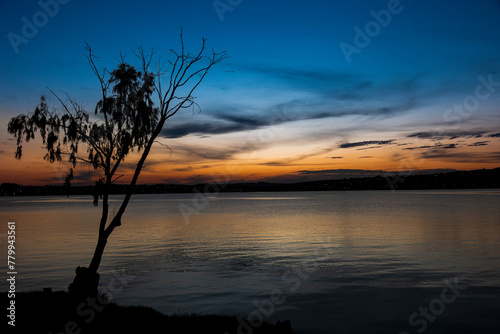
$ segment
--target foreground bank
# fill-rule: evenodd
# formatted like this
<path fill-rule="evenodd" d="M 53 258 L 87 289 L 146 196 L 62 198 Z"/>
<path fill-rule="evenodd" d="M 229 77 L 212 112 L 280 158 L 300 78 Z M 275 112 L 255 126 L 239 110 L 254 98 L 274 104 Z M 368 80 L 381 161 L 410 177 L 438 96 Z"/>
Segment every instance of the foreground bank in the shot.
<path fill-rule="evenodd" d="M 87 333 L 99 334 L 118 333 L 215 333 L 219 334 L 224 333 L 232 334 L 241 333 L 268 334 L 292 334 L 290 322 L 286 321 L 275 324 L 263 323 L 259 326 L 250 328 L 246 321 L 238 317 L 219 315 L 196 315 L 192 314 L 172 315 L 165 315 L 151 308 L 142 306 L 122 306 L 107 301 L 100 296 L 83 300 L 76 300 L 66 292 L 36 291 L 32 292 L 16 293 L 15 302 L 15 326 L 9 325 L 9 332 L 18 333 L 82 334 Z M 8 298 L 7 293 L 3 292 L 1 296 L 4 301 Z"/>

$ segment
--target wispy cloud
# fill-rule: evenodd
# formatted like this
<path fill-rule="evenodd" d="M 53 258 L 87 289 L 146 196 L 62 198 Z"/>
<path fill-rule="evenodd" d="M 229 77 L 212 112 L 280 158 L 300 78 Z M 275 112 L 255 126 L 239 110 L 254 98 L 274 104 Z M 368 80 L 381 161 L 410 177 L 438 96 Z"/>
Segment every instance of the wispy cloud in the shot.
<path fill-rule="evenodd" d="M 479 161 L 486 163 L 498 163 L 500 160 L 500 152 L 468 152 L 465 154 L 462 152 L 452 152 L 441 150 L 430 150 L 432 151 L 425 152 L 421 154 L 421 157 L 425 159 L 434 159 L 438 160 L 451 162 L 456 163 L 473 163 Z"/>
<path fill-rule="evenodd" d="M 375 141 L 367 141 L 348 143 L 344 143 L 339 145 L 339 148 L 350 148 L 363 146 L 374 145 L 387 145 L 391 144 L 396 140 L 392 139 L 391 140 Z M 376 147 L 380 147 L 382 146 L 378 146 Z"/>
<path fill-rule="evenodd" d="M 403 148 L 403 150 L 412 150 L 421 149 L 425 149 L 433 147 L 433 146 L 424 145 L 424 146 L 417 147 L 413 147 Z"/>
<path fill-rule="evenodd" d="M 467 145 L 470 146 L 474 147 L 477 146 L 487 146 L 489 142 L 490 141 L 479 141 L 481 142 L 477 142 Z"/>
<path fill-rule="evenodd" d="M 241 101 L 241 105 L 235 105 L 228 102 L 221 102 L 218 106 L 203 112 L 209 119 L 202 122 L 179 123 L 168 126 L 163 130 L 161 135 L 168 138 L 177 138 L 192 134 L 201 135 L 214 135 L 253 130 L 268 126 L 300 121 L 357 116 L 365 117 L 369 119 L 385 119 L 411 111 L 419 104 L 416 97 L 415 88 L 421 75 L 410 75 L 406 78 L 375 79 L 351 73 L 322 70 L 305 70 L 301 68 L 292 68 L 274 67 L 267 65 L 260 65 L 236 64 L 237 73 L 243 72 L 256 76 L 271 87 L 267 97 L 256 97 L 259 103 L 249 99 Z M 240 85 L 234 89 L 242 89 Z M 248 92 L 253 91 L 249 87 Z"/>
<path fill-rule="evenodd" d="M 341 87 L 352 87 L 356 86 L 358 90 L 365 86 L 369 86 L 372 84 L 366 80 L 354 74 L 343 71 L 311 70 L 305 70 L 300 68 L 286 67 L 277 67 L 266 65 L 258 65 L 241 64 L 236 65 L 240 70 L 264 76 L 270 79 L 280 80 L 290 86 L 314 91 L 323 90 L 328 90 Z"/>
<path fill-rule="evenodd" d="M 296 172 L 297 174 L 304 175 L 309 175 L 325 177 L 332 178 L 347 178 L 364 177 L 368 177 L 381 175 L 385 172 L 381 170 L 375 170 L 353 169 L 328 169 L 324 170 L 301 170 Z"/>
<path fill-rule="evenodd" d="M 192 134 L 203 135 L 215 135 L 254 130 L 271 126 L 279 125 L 288 122 L 298 120 L 296 116 L 286 112 L 284 105 L 277 105 L 276 107 L 264 109 L 256 112 L 254 111 L 250 112 L 244 107 L 226 106 L 223 110 L 219 109 L 215 110 L 208 110 L 206 115 L 209 115 L 209 121 L 198 122 L 190 120 L 191 121 L 180 123 L 178 122 L 167 125 L 161 132 L 161 136 L 168 138 L 178 138 Z"/>
<path fill-rule="evenodd" d="M 407 137 L 410 138 L 428 139 L 435 140 L 451 139 L 464 138 L 480 138 L 484 136 L 489 131 L 481 130 L 476 131 L 472 130 L 453 130 L 455 131 L 433 132 L 419 132 L 408 135 Z"/>
<path fill-rule="evenodd" d="M 200 170 L 209 168 L 212 167 L 207 165 L 204 165 L 200 166 L 189 166 L 181 168 L 172 169 L 172 171 L 179 172 L 191 172 L 195 170 Z"/>
<path fill-rule="evenodd" d="M 299 99 L 284 101 L 256 111 L 248 112 L 246 107 L 223 106 L 216 110 L 210 110 L 205 114 L 210 115 L 210 121 L 197 122 L 193 121 L 168 125 L 162 130 L 161 136 L 168 138 L 178 138 L 192 134 L 201 135 L 216 135 L 247 131 L 299 121 L 358 116 L 380 119 L 388 118 L 402 113 L 412 109 L 414 105 L 414 101 L 406 101 L 378 107 L 356 106 L 340 106 L 332 107 L 335 103 L 328 100 L 303 98 Z"/>
<path fill-rule="evenodd" d="M 215 120 L 211 123 L 205 122 L 201 124 L 195 123 L 190 123 L 178 125 L 174 127 L 167 127 L 162 130 L 161 135 L 166 138 L 177 138 L 192 134 L 207 135 L 212 135 L 243 131 L 252 129 L 253 127 L 244 124 L 232 123 L 222 123 Z"/>

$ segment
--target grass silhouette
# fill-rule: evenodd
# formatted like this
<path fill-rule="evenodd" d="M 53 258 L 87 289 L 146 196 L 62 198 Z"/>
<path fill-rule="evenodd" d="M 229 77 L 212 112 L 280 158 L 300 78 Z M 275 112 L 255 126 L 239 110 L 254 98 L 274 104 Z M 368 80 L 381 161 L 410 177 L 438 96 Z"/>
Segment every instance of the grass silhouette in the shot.
<path fill-rule="evenodd" d="M 268 333 L 283 334 L 292 334 L 290 322 L 286 321 L 275 324 L 264 322 L 260 326 L 244 328 L 240 326 L 242 320 L 235 316 L 183 314 L 175 315 L 166 315 L 157 311 L 152 308 L 143 306 L 121 306 L 100 297 L 86 300 L 77 299 L 67 292 L 63 291 L 34 291 L 17 293 L 15 299 L 16 311 L 15 332 L 24 333 L 77 334 L 91 333 L 96 334 L 107 333 L 176 333 L 235 334 L 240 333 L 251 334 L 264 334 Z M 8 303 L 6 292 L 0 293 L 3 301 Z"/>

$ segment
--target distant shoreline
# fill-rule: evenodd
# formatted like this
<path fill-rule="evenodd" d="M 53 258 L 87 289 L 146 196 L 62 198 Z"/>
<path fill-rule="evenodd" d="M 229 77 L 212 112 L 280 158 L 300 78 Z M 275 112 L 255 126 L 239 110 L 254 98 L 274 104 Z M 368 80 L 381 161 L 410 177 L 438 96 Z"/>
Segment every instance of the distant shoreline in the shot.
<path fill-rule="evenodd" d="M 136 185 L 134 193 L 141 194 L 188 193 L 198 192 L 205 193 L 234 192 L 289 192 L 312 191 L 337 191 L 360 190 L 414 190 L 479 189 L 500 189 L 500 167 L 493 169 L 485 169 L 469 171 L 457 171 L 444 173 L 422 174 L 390 174 L 371 177 L 325 180 L 290 183 L 251 182 L 243 183 L 204 183 L 188 185 L 170 184 Z M 11 183 L 1 183 L 0 188 L 0 196 L 35 196 L 58 195 L 92 195 L 95 186 L 77 186 L 65 187 L 61 185 L 27 186 Z M 117 184 L 111 187 L 111 194 L 124 194 L 129 186 Z"/>

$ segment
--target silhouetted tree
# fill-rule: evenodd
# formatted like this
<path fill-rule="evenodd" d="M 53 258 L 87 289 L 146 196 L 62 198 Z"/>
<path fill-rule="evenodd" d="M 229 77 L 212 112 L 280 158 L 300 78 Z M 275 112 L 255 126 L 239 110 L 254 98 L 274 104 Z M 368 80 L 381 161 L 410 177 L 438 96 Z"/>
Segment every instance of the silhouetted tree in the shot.
<path fill-rule="evenodd" d="M 226 53 L 207 52 L 204 38 L 198 53 L 187 53 L 184 47 L 183 35 L 181 29 L 181 51 L 170 50 L 172 55 L 164 65 L 154 49 L 150 54 L 139 48 L 133 52 L 139 65 L 133 66 L 127 63 L 124 56 L 120 55 L 119 64 L 113 71 L 98 70 L 95 61 L 96 57 L 88 43 L 86 47 L 86 56 L 92 70 L 97 77 L 102 95 L 92 115 L 66 93 L 64 99 L 49 89 L 50 93 L 58 100 L 59 108 L 49 108 L 46 97 L 42 95 L 40 103 L 32 113 L 11 118 L 7 129 L 17 140 L 16 158 L 20 159 L 22 155 L 22 144 L 35 138 L 36 131 L 40 134 L 46 150 L 45 159 L 52 163 L 67 160 L 72 164 L 64 184 L 68 184 L 73 177 L 73 169 L 79 164 L 91 164 L 93 168 L 103 170 L 102 178 L 97 180 L 94 193 L 94 206 L 102 198 L 102 213 L 99 225 L 98 240 L 92 260 L 88 268 L 77 268 L 77 274 L 70 290 L 80 293 L 96 293 L 99 277 L 97 273 L 108 238 L 115 228 L 121 225 L 121 220 L 148 155 L 166 121 L 182 109 L 199 108 L 192 95 L 210 69 L 226 57 Z M 141 153 L 124 199 L 114 216 L 109 216 L 109 195 L 110 185 L 123 175 L 117 175 L 120 165 L 133 150 Z"/>

